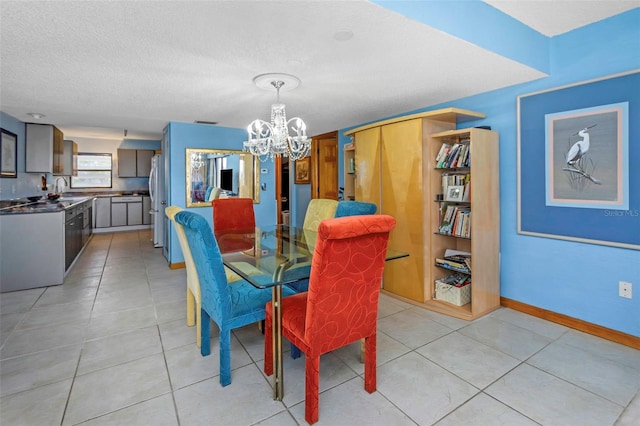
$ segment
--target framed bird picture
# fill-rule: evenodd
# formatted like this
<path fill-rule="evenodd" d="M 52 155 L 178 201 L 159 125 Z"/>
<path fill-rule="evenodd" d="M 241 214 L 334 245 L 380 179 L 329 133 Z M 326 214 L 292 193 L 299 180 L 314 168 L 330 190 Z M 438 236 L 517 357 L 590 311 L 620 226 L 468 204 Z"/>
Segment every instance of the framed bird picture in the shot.
<path fill-rule="evenodd" d="M 546 205 L 550 206 L 624 210 L 628 210 L 628 155 L 624 155 L 628 149 L 628 102 L 613 104 L 560 112 L 545 115 L 545 181 Z"/>
<path fill-rule="evenodd" d="M 640 219 L 640 198 L 631 195 L 640 193 L 640 169 L 629 165 L 631 158 L 640 158 L 640 146 L 628 142 L 640 138 L 640 121 L 637 114 L 640 107 L 640 90 L 629 90 L 640 87 L 640 71 L 635 71 L 523 95 L 517 97 L 518 119 L 517 169 L 518 193 L 518 230 L 521 234 L 640 249 L 640 233 L 629 232 Z"/>

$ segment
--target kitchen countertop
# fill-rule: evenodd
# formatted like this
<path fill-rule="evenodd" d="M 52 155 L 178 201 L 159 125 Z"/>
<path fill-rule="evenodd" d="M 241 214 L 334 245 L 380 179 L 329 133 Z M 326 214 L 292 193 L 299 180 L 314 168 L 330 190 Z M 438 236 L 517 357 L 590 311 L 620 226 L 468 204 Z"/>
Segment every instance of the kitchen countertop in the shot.
<path fill-rule="evenodd" d="M 48 200 L 44 199 L 32 202 L 26 199 L 8 200 L 0 201 L 0 215 L 19 214 L 46 213 L 52 213 L 61 212 L 65 210 L 87 201 L 92 200 L 95 196 L 74 196 L 76 197 L 63 196 L 56 200 Z"/>

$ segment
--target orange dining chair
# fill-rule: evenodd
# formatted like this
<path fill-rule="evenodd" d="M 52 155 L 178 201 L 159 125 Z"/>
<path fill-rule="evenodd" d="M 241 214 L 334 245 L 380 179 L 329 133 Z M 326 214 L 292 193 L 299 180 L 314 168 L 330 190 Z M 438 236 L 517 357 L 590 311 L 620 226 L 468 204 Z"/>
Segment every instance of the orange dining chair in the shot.
<path fill-rule="evenodd" d="M 318 420 L 319 377 L 320 355 L 365 338 L 365 390 L 370 393 L 376 391 L 376 336 L 378 301 L 389 235 L 397 222 L 393 217 L 386 215 L 361 215 L 324 220 L 320 223 L 312 261 L 308 291 L 282 299 L 282 334 L 306 355 L 305 368 L 306 381 L 305 388 L 305 420 L 311 424 Z M 271 342 L 272 324 L 272 307 L 270 301 L 266 306 L 264 371 L 268 376 L 273 373 L 273 350 Z"/>

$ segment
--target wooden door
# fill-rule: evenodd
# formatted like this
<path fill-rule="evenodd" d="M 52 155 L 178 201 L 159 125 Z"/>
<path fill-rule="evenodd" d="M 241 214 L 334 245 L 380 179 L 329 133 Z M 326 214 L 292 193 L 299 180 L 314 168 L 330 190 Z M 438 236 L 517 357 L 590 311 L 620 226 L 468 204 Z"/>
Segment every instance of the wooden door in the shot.
<path fill-rule="evenodd" d="M 338 144 L 337 131 L 320 135 L 312 138 L 312 161 L 311 174 L 312 180 L 311 185 L 311 198 L 338 199 Z"/>
<path fill-rule="evenodd" d="M 355 190 L 355 199 L 358 201 L 370 202 L 378 205 L 378 211 L 380 211 L 381 194 L 380 171 L 380 128 L 376 127 L 355 133 L 355 161 L 356 165 Z"/>
<path fill-rule="evenodd" d="M 384 289 L 398 295 L 424 303 L 424 258 L 423 215 L 424 203 L 423 194 L 422 151 L 422 119 L 416 119 L 381 126 L 381 174 L 382 198 L 380 213 L 393 216 L 397 222 L 396 227 L 390 234 L 389 247 L 409 253 L 409 257 L 387 262 L 384 272 Z M 361 148 L 356 145 L 356 152 Z"/>

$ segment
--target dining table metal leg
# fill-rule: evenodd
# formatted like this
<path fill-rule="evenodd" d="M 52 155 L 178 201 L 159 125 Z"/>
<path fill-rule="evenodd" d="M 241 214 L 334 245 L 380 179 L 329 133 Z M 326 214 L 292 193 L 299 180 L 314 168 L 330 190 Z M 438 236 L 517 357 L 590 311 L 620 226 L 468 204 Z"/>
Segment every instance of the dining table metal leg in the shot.
<path fill-rule="evenodd" d="M 283 375 L 282 332 L 282 312 L 281 308 L 282 296 L 282 286 L 274 286 L 272 289 L 272 304 L 273 308 L 272 317 L 272 346 L 274 361 L 274 400 L 282 400 L 284 392 Z"/>

